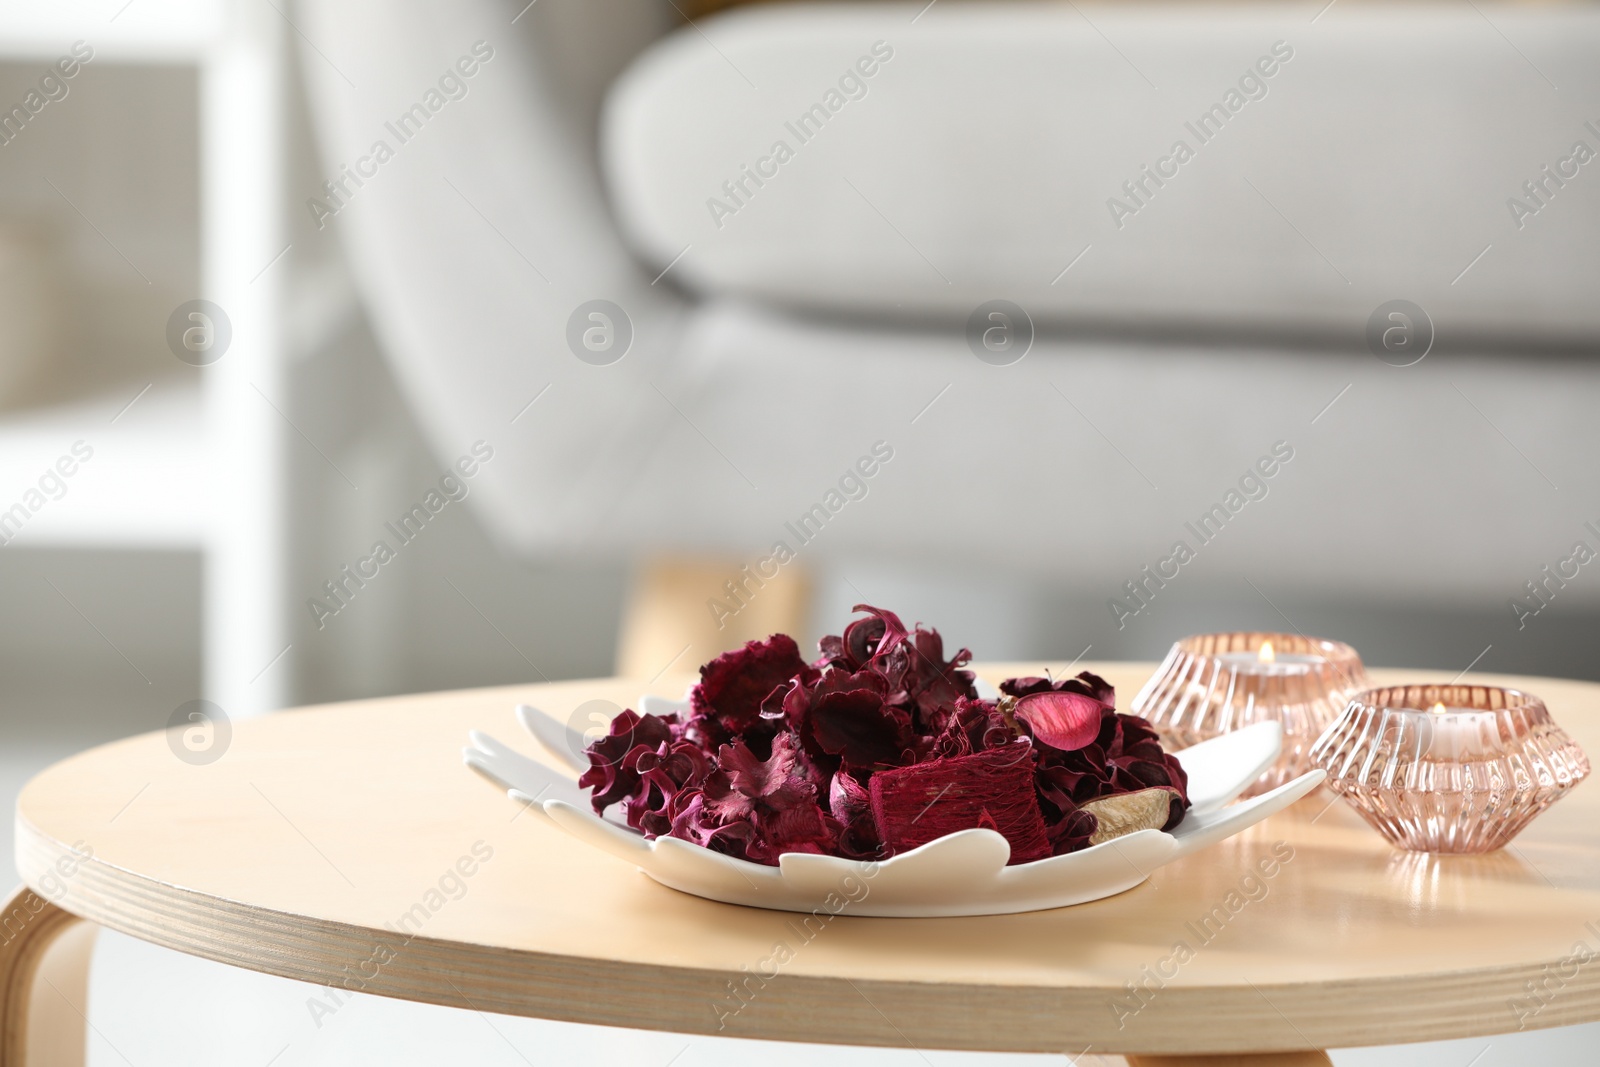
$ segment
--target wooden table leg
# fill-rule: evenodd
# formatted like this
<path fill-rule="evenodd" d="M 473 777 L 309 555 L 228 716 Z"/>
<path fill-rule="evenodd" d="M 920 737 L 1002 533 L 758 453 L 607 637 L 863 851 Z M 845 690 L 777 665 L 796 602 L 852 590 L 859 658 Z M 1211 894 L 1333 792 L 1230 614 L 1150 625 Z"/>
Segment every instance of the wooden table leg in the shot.
<path fill-rule="evenodd" d="M 1331 1067 L 1331 1061 L 1325 1052 L 1317 1051 L 1297 1051 L 1290 1052 L 1223 1055 L 1128 1055 L 1127 1060 L 1129 1067 Z"/>
<path fill-rule="evenodd" d="M 799 563 L 780 564 L 774 559 L 756 554 L 744 559 L 732 557 L 720 559 L 664 558 L 644 562 L 638 567 L 625 605 L 617 653 L 618 675 L 649 680 L 670 667 L 680 674 L 693 674 L 701 664 L 750 640 L 764 640 L 774 633 L 803 633 L 805 611 L 809 595 L 808 583 Z"/>
<path fill-rule="evenodd" d="M 53 905 L 25 887 L 13 894 L 0 911 L 0 1067 L 83 1067 L 86 1047 L 88 966 L 97 927 Z"/>

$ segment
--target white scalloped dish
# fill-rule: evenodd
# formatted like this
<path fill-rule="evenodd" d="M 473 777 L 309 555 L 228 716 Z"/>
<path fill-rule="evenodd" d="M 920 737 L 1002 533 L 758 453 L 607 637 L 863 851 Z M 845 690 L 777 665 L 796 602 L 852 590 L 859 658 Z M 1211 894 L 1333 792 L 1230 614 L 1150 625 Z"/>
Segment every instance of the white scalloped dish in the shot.
<path fill-rule="evenodd" d="M 1283 809 L 1315 789 L 1326 775 L 1316 769 L 1258 797 L 1231 804 L 1277 757 L 1282 743 L 1281 726 L 1264 722 L 1174 753 L 1187 772 L 1192 806 L 1172 832 L 1145 829 L 1075 852 L 1009 867 L 1007 839 L 990 829 L 973 829 L 956 832 L 880 862 L 807 854 L 784 854 L 777 868 L 734 858 L 673 837 L 648 840 L 630 828 L 595 815 L 575 779 L 474 730 L 464 754 L 466 764 L 572 836 L 632 864 L 659 883 L 689 894 L 727 903 L 798 912 L 820 911 L 882 917 L 944 917 L 1015 913 L 1080 904 L 1124 892 L 1142 883 L 1156 868 L 1229 837 Z M 572 776 L 586 768 L 581 735 L 539 710 L 523 704 L 517 710 L 519 721 Z M 660 714 L 677 709 L 678 703 L 649 695 L 641 701 L 640 711 Z"/>

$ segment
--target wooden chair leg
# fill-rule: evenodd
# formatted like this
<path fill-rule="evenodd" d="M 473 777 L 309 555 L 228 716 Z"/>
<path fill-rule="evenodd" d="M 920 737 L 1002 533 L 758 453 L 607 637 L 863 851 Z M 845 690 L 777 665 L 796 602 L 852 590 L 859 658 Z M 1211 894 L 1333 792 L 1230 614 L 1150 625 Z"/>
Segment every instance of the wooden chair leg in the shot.
<path fill-rule="evenodd" d="M 1331 1061 L 1325 1052 L 1317 1051 L 1296 1051 L 1289 1052 L 1224 1055 L 1128 1055 L 1127 1060 L 1129 1067 L 1331 1067 Z"/>
<path fill-rule="evenodd" d="M 664 558 L 643 562 L 636 572 L 624 612 L 618 647 L 616 672 L 619 676 L 647 680 L 663 673 L 693 674 L 699 666 L 725 651 L 781 631 L 802 639 L 809 587 L 797 563 L 768 562 L 763 575 L 759 557 L 746 560 Z"/>
<path fill-rule="evenodd" d="M 88 970 L 96 927 L 55 906 L 24 887 L 6 901 L 0 915 L 0 1067 L 83 1067 L 86 1053 Z"/>

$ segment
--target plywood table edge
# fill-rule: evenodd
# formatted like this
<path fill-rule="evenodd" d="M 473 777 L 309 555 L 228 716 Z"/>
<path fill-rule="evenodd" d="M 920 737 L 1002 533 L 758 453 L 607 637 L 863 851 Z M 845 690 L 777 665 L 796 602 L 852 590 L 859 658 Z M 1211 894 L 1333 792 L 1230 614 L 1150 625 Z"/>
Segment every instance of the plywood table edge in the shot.
<path fill-rule="evenodd" d="M 946 983 L 781 975 L 720 1026 L 716 1004 L 731 1005 L 730 983 L 746 980 L 747 972 L 650 965 L 411 936 L 369 979 L 351 971 L 351 961 L 366 961 L 376 947 L 401 941 L 392 931 L 266 909 L 174 886 L 92 858 L 83 861 L 56 906 L 105 927 L 182 953 L 281 977 L 412 1001 L 578 1023 L 749 1038 L 890 1047 L 1011 1052 L 1057 1052 L 1091 1046 L 1100 1052 L 1254 1052 L 1426 1041 L 1505 1033 L 1513 1017 L 1506 1000 L 1543 975 L 1547 963 L 1376 979 L 1163 989 L 1131 1030 L 1117 1030 L 1110 1000 L 1126 991 L 1114 988 Z M 1536 1029 L 1600 1020 L 1600 973 L 1582 971 L 1529 1024 Z M 45 834 L 18 814 L 18 859 L 29 887 L 40 893 L 38 877 L 61 858 L 77 858 L 69 845 Z M 1204 1030 L 1192 1025 L 1197 1016 L 1211 1022 Z"/>
<path fill-rule="evenodd" d="M 83 859 L 25 818 L 29 791 L 25 789 L 17 814 L 18 867 L 36 892 L 57 859 L 77 859 L 80 868 L 53 903 L 86 920 L 180 952 L 283 977 L 403 999 L 571 1022 L 751 1038 L 880 1046 L 1077 1054 L 1088 1043 L 1096 1052 L 1239 1053 L 1407 1042 L 1496 1034 L 1519 1028 L 1511 1004 L 1547 976 L 1556 959 L 1331 981 L 1270 981 L 1167 987 L 1122 1031 L 1110 1001 L 1127 991 L 1106 985 L 860 978 L 831 974 L 784 974 L 764 986 L 742 1010 L 719 1023 L 716 1004 L 733 1005 L 731 982 L 748 980 L 748 970 L 641 961 L 414 936 L 370 978 L 347 980 L 352 964 L 371 958 L 374 946 L 401 939 L 387 929 L 264 907 L 141 875 L 97 858 Z M 280 719 L 323 710 L 387 706 L 397 711 L 426 710 L 443 699 L 478 704 L 493 701 L 553 700 L 596 686 L 662 689 L 682 684 L 676 676 L 655 685 L 622 679 L 595 679 L 394 697 L 294 709 Z M 1526 1025 L 1538 1029 L 1600 1019 L 1600 973 L 1589 967 L 1567 981 Z M 972 665 L 986 677 L 1038 672 L 1046 663 Z M 1569 680 L 1474 676 L 1473 682 L 1540 686 Z M 1084 664 L 1088 669 L 1148 672 L 1153 664 Z M 1406 671 L 1416 681 L 1447 677 L 1444 672 Z M 1379 679 L 1401 672 L 1374 669 Z"/>

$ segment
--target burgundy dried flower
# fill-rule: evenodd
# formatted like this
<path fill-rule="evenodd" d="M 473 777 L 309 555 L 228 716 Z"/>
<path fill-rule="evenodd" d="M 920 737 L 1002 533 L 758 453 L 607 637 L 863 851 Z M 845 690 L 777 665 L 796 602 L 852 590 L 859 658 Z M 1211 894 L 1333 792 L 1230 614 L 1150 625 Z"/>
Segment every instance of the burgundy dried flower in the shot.
<path fill-rule="evenodd" d="M 811 708 L 809 722 L 818 746 L 826 753 L 839 756 L 854 768 L 872 768 L 892 766 L 900 763 L 912 737 L 910 716 L 903 710 L 886 703 L 883 697 L 867 688 L 823 695 Z"/>
<path fill-rule="evenodd" d="M 1007 679 L 999 686 L 1003 694 L 1020 697 L 1034 693 L 1051 691 L 1075 693 L 1093 698 L 1106 707 L 1114 707 L 1114 688 L 1102 678 L 1086 670 L 1073 678 L 1053 681 L 1047 678 L 1027 677 Z"/>
<path fill-rule="evenodd" d="M 660 744 L 655 751 L 638 745 L 625 759 L 623 764 L 638 776 L 639 784 L 634 793 L 623 802 L 628 824 L 656 836 L 671 832 L 671 819 L 668 813 L 671 803 L 681 791 L 698 789 L 705 782 L 711 770 L 711 761 L 702 750 L 687 740 Z"/>
<path fill-rule="evenodd" d="M 641 716 L 631 710 L 625 710 L 613 719 L 608 734 L 591 744 L 587 751 L 591 766 L 579 779 L 579 787 L 593 789 L 592 804 L 597 813 L 632 794 L 639 784 L 639 775 L 630 767 L 625 766 L 626 758 L 638 747 L 648 751 L 674 739 L 674 731 L 678 726 L 677 716 Z"/>
<path fill-rule="evenodd" d="M 701 668 L 701 679 L 691 692 L 691 732 L 711 748 L 759 728 L 771 732 L 761 718 L 763 703 L 777 689 L 798 677 L 809 683 L 817 673 L 802 660 L 796 642 L 789 635 L 777 634 L 762 642 L 748 642 L 740 649 L 723 654 Z"/>
<path fill-rule="evenodd" d="M 830 813 L 841 826 L 839 841 L 841 853 L 852 858 L 866 858 L 880 854 L 882 848 L 873 815 L 870 794 L 851 773 L 841 771 L 834 774 L 830 785 L 829 798 Z"/>
<path fill-rule="evenodd" d="M 958 697 L 944 718 L 944 727 L 931 743 L 929 755 L 933 757 L 950 757 L 969 754 L 1006 745 L 1018 736 L 995 704 L 991 702 Z"/>

